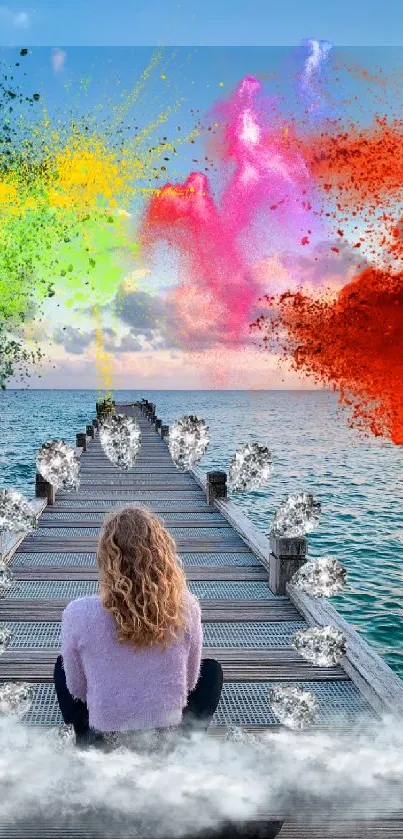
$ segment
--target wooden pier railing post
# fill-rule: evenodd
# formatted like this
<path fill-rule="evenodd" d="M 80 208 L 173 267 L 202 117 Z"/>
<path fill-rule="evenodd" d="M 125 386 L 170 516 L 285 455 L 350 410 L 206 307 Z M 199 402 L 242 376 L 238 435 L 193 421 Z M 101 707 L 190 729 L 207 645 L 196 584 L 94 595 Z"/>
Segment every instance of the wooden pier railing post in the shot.
<path fill-rule="evenodd" d="M 214 504 L 215 499 L 227 497 L 227 474 L 222 471 L 207 472 L 206 494 L 207 502 L 210 506 Z"/>
<path fill-rule="evenodd" d="M 168 437 L 169 435 L 169 425 L 161 425 L 161 436 L 163 439 Z"/>
<path fill-rule="evenodd" d="M 286 595 L 286 584 L 290 581 L 293 576 L 306 561 L 307 545 L 307 539 L 304 537 L 281 537 L 270 534 L 269 578 L 269 588 L 274 594 L 281 595 Z"/>
<path fill-rule="evenodd" d="M 35 485 L 35 496 L 38 498 L 46 498 L 48 505 L 52 505 L 55 503 L 56 491 L 55 485 L 54 486 L 44 479 L 42 475 L 38 472 L 36 472 Z"/>
<path fill-rule="evenodd" d="M 82 448 L 86 453 L 87 449 L 87 443 L 86 434 L 81 432 L 76 434 L 76 445 L 78 448 Z"/>

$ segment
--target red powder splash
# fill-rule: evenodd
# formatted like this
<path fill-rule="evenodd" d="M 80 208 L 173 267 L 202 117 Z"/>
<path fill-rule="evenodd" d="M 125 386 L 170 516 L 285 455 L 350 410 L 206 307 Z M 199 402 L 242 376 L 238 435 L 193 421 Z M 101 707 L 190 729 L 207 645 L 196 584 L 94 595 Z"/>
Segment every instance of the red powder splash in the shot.
<path fill-rule="evenodd" d="M 349 238 L 356 231 L 356 240 L 353 244 L 354 249 L 365 248 L 366 257 L 378 265 L 382 264 L 385 269 L 401 270 L 402 249 L 396 243 L 403 196 L 403 120 L 395 120 L 388 124 L 386 118 L 377 118 L 370 128 L 360 130 L 353 126 L 344 131 L 320 134 L 301 142 L 301 148 L 309 166 L 313 177 L 321 186 L 330 207 L 322 208 L 321 212 L 337 230 L 337 234 L 342 238 L 346 233 L 343 227 L 348 226 Z"/>
<path fill-rule="evenodd" d="M 337 294 L 336 299 L 313 298 L 300 292 L 288 292 L 276 300 L 267 296 L 266 301 L 277 306 L 276 313 L 271 316 L 263 315 L 251 326 L 266 333 L 263 339 L 264 345 L 281 346 L 291 360 L 292 367 L 313 377 L 316 382 L 340 390 L 340 403 L 351 407 L 352 413 L 350 424 L 399 444 L 403 444 L 403 274 L 390 275 L 372 268 L 367 268 Z"/>

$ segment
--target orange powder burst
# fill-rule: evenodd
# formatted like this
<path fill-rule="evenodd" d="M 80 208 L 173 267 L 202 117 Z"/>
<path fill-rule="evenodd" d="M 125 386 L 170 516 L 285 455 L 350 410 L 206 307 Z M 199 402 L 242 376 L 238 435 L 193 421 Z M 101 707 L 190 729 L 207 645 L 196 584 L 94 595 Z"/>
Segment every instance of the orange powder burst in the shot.
<path fill-rule="evenodd" d="M 334 297 L 313 298 L 300 292 L 287 292 L 277 299 L 265 298 L 278 307 L 270 318 L 262 315 L 252 326 L 266 332 L 264 343 L 280 344 L 295 370 L 312 376 L 316 382 L 340 391 L 340 404 L 349 405 L 352 411 L 350 424 L 399 444 L 403 444 L 403 273 L 391 275 L 368 267 Z"/>

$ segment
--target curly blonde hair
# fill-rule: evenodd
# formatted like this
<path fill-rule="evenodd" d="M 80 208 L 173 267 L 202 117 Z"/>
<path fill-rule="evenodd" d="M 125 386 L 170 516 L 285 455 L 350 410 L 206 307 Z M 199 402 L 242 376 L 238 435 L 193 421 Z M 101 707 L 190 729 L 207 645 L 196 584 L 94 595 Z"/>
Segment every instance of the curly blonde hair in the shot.
<path fill-rule="evenodd" d="M 114 617 L 118 631 L 117 635 L 119 643 L 129 643 L 136 647 L 145 647 L 162 642 L 165 651 L 169 639 L 175 638 L 178 631 L 185 630 L 187 621 L 185 601 L 186 581 L 184 572 L 177 557 L 175 542 L 158 517 L 145 507 L 129 505 L 111 511 L 105 518 L 98 545 L 97 560 L 100 573 L 101 599 L 105 609 Z"/>

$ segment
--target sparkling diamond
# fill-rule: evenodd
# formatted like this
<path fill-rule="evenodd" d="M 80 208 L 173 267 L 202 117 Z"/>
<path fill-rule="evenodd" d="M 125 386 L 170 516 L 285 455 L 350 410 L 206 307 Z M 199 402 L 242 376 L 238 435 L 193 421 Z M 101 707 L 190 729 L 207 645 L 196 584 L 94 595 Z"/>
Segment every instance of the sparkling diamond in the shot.
<path fill-rule="evenodd" d="M 266 483 L 272 471 L 272 457 L 269 448 L 254 442 L 248 443 L 242 448 L 237 451 L 231 460 L 228 473 L 228 487 L 233 492 L 247 492 L 258 489 Z"/>
<path fill-rule="evenodd" d="M 293 537 L 302 537 L 307 533 L 312 531 L 317 527 L 321 512 L 321 504 L 310 494 L 303 492 L 297 494 L 288 496 L 286 500 L 280 505 L 274 517 L 271 532 L 274 536 Z"/>
<path fill-rule="evenodd" d="M 315 696 L 309 691 L 296 687 L 281 687 L 272 688 L 269 692 L 269 701 L 272 708 L 273 712 L 280 722 L 286 726 L 293 729 L 301 729 L 315 721 L 318 711 L 318 704 Z"/>
<path fill-rule="evenodd" d="M 62 726 L 53 727 L 47 732 L 47 736 L 52 746 L 53 746 L 59 751 L 63 750 L 67 747 L 74 746 L 75 742 L 75 735 L 72 727 L 61 725 Z"/>
<path fill-rule="evenodd" d="M 29 532 L 33 530 L 36 526 L 36 516 L 31 506 L 25 497 L 19 491 L 12 489 L 0 489 L 0 531 Z"/>
<path fill-rule="evenodd" d="M 0 655 L 5 652 L 12 638 L 12 632 L 6 627 L 4 628 L 0 628 Z M 1 582 L 0 585 L 1 587 Z"/>
<path fill-rule="evenodd" d="M 19 717 L 24 715 L 29 709 L 32 703 L 34 693 L 34 689 L 33 685 L 26 683 L 16 683 L 10 682 L 0 684 L 0 714 L 5 715 L 15 715 Z"/>
<path fill-rule="evenodd" d="M 141 440 L 141 433 L 139 425 L 133 418 L 123 414 L 115 414 L 107 417 L 102 423 L 99 430 L 100 441 L 103 449 L 109 460 L 117 467 L 127 470 L 132 467 L 139 452 Z"/>
<path fill-rule="evenodd" d="M 38 471 L 42 477 L 58 490 L 61 489 L 65 490 L 78 489 L 80 482 L 80 462 L 74 448 L 64 441 L 56 440 L 46 442 L 41 448 L 38 454 L 36 463 Z"/>
<path fill-rule="evenodd" d="M 209 444 L 209 429 L 204 420 L 192 415 L 188 415 L 182 417 L 170 427 L 168 442 L 169 450 L 172 458 L 175 464 L 180 471 L 186 471 L 203 456 Z"/>
<path fill-rule="evenodd" d="M 338 664 L 346 652 L 346 636 L 337 628 L 330 626 L 323 627 L 311 627 L 306 630 L 299 631 L 292 637 L 292 645 L 304 659 L 320 667 L 332 667 Z"/>
<path fill-rule="evenodd" d="M 10 589 L 12 585 L 12 575 L 8 566 L 4 562 L 0 560 L 0 597 L 3 597 Z"/>
<path fill-rule="evenodd" d="M 330 556 L 314 559 L 307 562 L 295 573 L 291 580 L 291 584 L 313 597 L 330 597 L 335 595 L 342 591 L 346 584 L 347 571 L 343 565 L 336 559 Z"/>

